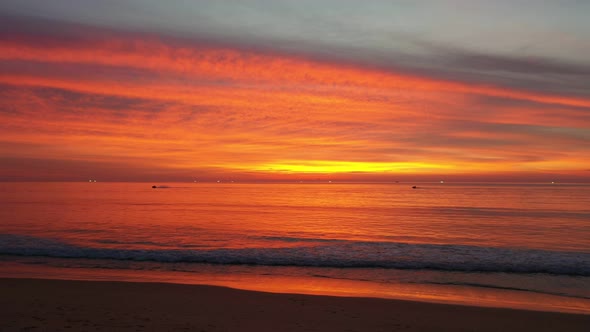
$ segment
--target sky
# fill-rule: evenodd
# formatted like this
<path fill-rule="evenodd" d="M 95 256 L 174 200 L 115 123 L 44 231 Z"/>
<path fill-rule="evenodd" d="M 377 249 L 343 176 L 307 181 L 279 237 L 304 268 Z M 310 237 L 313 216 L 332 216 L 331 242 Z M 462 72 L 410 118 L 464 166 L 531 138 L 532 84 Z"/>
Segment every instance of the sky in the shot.
<path fill-rule="evenodd" d="M 472 0 L 392 1 L 312 0 L 291 1 L 85 0 L 1 0 L 0 5 L 0 181 L 260 181 L 459 181 L 590 182 L 590 19 L 590 0 L 537 0 L 485 1 Z"/>

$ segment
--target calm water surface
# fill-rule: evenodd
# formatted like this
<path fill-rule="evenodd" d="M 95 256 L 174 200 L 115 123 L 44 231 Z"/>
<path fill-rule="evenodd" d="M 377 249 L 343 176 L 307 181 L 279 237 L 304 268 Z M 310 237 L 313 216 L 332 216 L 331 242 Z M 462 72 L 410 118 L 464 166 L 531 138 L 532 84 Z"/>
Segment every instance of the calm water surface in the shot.
<path fill-rule="evenodd" d="M 155 189 L 145 183 L 1 183 L 0 188 L 0 275 L 8 276 L 157 281 L 218 284 L 250 289 L 360 296 L 394 297 L 475 304 L 590 313 L 590 185 L 456 184 L 419 184 L 416 190 L 409 184 L 171 184 Z"/>

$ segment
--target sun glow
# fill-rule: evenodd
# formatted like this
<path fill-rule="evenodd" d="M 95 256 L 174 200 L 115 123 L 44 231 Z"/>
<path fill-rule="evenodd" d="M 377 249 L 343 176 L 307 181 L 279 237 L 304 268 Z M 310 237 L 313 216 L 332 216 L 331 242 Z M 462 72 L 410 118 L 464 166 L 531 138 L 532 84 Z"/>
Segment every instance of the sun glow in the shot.
<path fill-rule="evenodd" d="M 303 173 L 326 174 L 351 173 L 402 173 L 425 172 L 447 170 L 453 169 L 453 166 L 440 164 L 415 162 L 361 162 L 339 161 L 280 161 L 282 162 L 271 163 L 253 167 L 253 170 L 274 173 L 283 173 L 290 174 Z"/>

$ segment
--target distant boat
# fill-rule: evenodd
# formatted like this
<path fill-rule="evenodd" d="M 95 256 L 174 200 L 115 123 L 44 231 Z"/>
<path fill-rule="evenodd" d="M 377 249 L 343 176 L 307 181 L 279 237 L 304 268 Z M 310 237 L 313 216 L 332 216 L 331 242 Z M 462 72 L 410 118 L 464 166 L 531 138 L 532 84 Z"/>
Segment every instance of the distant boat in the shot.
<path fill-rule="evenodd" d="M 412 189 L 417 189 L 417 186 L 412 186 Z"/>
<path fill-rule="evenodd" d="M 157 188 L 157 186 L 155 185 L 153 185 L 152 188 Z"/>

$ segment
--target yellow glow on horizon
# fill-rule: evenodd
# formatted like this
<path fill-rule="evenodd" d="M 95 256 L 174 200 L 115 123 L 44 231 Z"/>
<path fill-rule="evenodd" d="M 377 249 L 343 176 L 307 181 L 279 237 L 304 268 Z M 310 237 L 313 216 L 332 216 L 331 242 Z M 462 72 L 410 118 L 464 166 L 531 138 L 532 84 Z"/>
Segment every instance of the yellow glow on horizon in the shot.
<path fill-rule="evenodd" d="M 417 162 L 364 162 L 342 161 L 284 161 L 280 162 L 265 164 L 253 167 L 253 170 L 271 173 L 288 173 L 286 174 L 301 173 L 333 174 L 340 173 L 405 173 L 420 172 L 437 171 L 453 169 L 454 165 Z"/>

